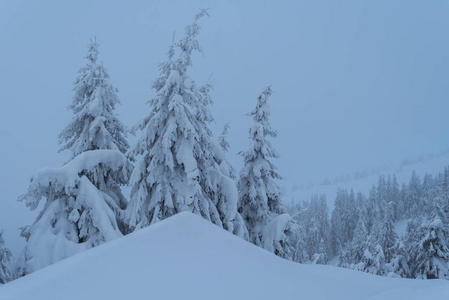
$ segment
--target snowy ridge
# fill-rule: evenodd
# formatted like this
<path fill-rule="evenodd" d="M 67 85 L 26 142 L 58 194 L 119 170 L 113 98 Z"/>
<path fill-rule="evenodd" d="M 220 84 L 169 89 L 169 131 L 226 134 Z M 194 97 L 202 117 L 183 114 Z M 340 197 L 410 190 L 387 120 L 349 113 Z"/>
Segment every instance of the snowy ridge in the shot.
<path fill-rule="evenodd" d="M 316 265 L 303 265 L 284 260 L 237 237 L 191 213 L 180 213 L 175 216 L 134 233 L 76 255 L 0 287 L 0 300 L 38 300 L 105 299 L 109 300 L 128 299 L 141 299 L 145 294 L 157 299 L 338 299 L 351 300 L 372 299 L 449 299 L 449 282 L 442 280 L 421 281 L 381 277 L 336 267 Z"/>
<path fill-rule="evenodd" d="M 284 202 L 287 203 L 293 202 L 294 203 L 305 200 L 309 201 L 312 195 L 316 195 L 325 194 L 330 211 L 332 211 L 338 188 L 349 189 L 353 188 L 355 193 L 360 192 L 367 195 L 370 188 L 377 183 L 380 175 L 396 174 L 399 185 L 408 182 L 413 171 L 416 171 L 417 175 L 422 179 L 426 173 L 434 175 L 443 171 L 446 166 L 449 165 L 449 150 L 436 155 L 428 155 L 417 158 L 405 160 L 399 165 L 388 168 L 381 168 L 372 172 L 368 172 L 362 176 L 357 173 L 341 177 L 348 177 L 344 180 L 324 181 L 320 184 L 312 184 L 300 187 L 293 185 L 294 187 L 284 192 Z"/>

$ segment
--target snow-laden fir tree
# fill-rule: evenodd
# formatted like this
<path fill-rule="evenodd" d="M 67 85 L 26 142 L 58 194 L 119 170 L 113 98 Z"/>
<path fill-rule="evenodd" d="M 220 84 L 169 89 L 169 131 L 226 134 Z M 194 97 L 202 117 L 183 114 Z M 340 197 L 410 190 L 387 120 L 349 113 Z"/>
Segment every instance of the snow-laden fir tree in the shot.
<path fill-rule="evenodd" d="M 348 250 L 346 251 L 344 261 L 340 264 L 343 266 L 360 270 L 363 270 L 363 267 L 360 267 L 359 264 L 363 260 L 364 253 L 367 248 L 367 237 L 368 235 L 362 211 L 359 210 L 359 215 L 354 233 L 353 239 L 352 240 L 348 247 Z"/>
<path fill-rule="evenodd" d="M 394 220 L 398 220 L 401 216 L 401 212 L 402 213 L 404 209 L 403 204 L 401 200 L 401 193 L 397 179 L 395 175 L 393 175 L 391 185 L 390 196 L 390 200 L 393 204 L 394 216 Z"/>
<path fill-rule="evenodd" d="M 306 240 L 305 229 L 298 225 L 292 233 L 291 239 L 291 243 L 294 248 L 294 253 L 293 258 L 292 260 L 299 263 L 309 263 L 310 259 L 308 254 Z"/>
<path fill-rule="evenodd" d="M 353 191 L 349 194 L 347 190 L 339 189 L 337 192 L 334 209 L 332 212 L 331 220 L 332 240 L 332 247 L 335 254 L 340 252 L 341 249 L 345 247 L 346 243 L 350 242 L 352 238 L 356 224 L 357 218 L 357 208 L 355 204 L 355 199 Z"/>
<path fill-rule="evenodd" d="M 396 243 L 393 248 L 393 256 L 390 260 L 390 262 L 386 263 L 386 269 L 388 273 L 387 276 L 392 277 L 410 278 L 411 276 L 406 248 L 402 240 L 403 239 L 398 239 Z"/>
<path fill-rule="evenodd" d="M 407 191 L 408 191 L 406 197 L 405 201 L 406 213 L 407 217 L 413 217 L 418 216 L 422 214 L 421 207 L 422 209 L 421 192 L 421 182 L 415 171 L 413 171 L 410 180 Z"/>
<path fill-rule="evenodd" d="M 325 244 L 324 239 L 321 239 L 319 243 L 319 246 L 316 252 L 312 255 L 311 262 L 313 264 L 327 264 L 328 260 L 328 257 Z"/>
<path fill-rule="evenodd" d="M 416 259 L 415 277 L 421 279 L 449 279 L 449 254 L 448 239 L 449 235 L 447 223 L 444 225 L 441 208 L 441 203 L 434 203 L 434 208 L 431 215 L 431 220 L 427 226 L 427 231 L 425 237 L 419 242 L 419 248 Z"/>
<path fill-rule="evenodd" d="M 18 264 L 17 276 L 25 275 L 67 257 L 116 238 L 122 236 L 120 216 L 126 205 L 126 201 L 120 190 L 120 185 L 126 185 L 132 172 L 132 167 L 124 153 L 128 146 L 123 137 L 123 126 L 113 111 L 118 101 L 116 90 L 109 82 L 109 77 L 103 66 L 97 63 L 98 43 L 91 43 L 89 47 L 86 66 L 80 69 L 74 88 L 75 94 L 70 108 L 74 114 L 73 119 L 60 135 L 60 144 L 68 141 L 61 150 L 70 149 L 74 157 L 62 167 L 43 169 L 35 173 L 31 180 L 27 193 L 19 198 L 32 210 L 36 209 L 43 198 L 46 198 L 41 211 L 32 225 L 23 227 L 21 235 L 28 241 Z"/>
<path fill-rule="evenodd" d="M 59 143 L 64 144 L 60 151 L 69 150 L 72 152 L 72 158 L 86 151 L 93 150 L 115 150 L 125 154 L 129 147 L 128 143 L 125 138 L 126 134 L 125 127 L 118 118 L 115 109 L 120 103 L 117 93 L 119 91 L 111 84 L 109 75 L 103 64 L 98 62 L 99 44 L 95 41 L 88 44 L 87 64 L 78 71 L 79 74 L 74 83 L 74 95 L 69 109 L 74 113 L 71 121 L 59 135 Z M 126 208 L 127 200 L 121 193 L 120 185 L 124 184 L 123 180 L 117 181 L 114 177 L 108 170 L 108 166 L 103 166 L 104 169 L 97 171 L 103 175 L 103 180 L 95 179 L 98 180 L 97 188 L 105 192 L 113 199 L 119 209 Z M 114 208 L 117 213 L 118 220 L 121 221 L 118 215 L 119 210 Z"/>
<path fill-rule="evenodd" d="M 386 275 L 385 258 L 381 245 L 377 245 L 373 248 L 372 252 L 367 249 L 365 250 L 363 259 L 362 260 L 364 269 L 362 270 L 364 271 L 371 274 L 380 275 Z"/>
<path fill-rule="evenodd" d="M 382 249 L 382 251 L 385 261 L 389 262 L 393 255 L 394 245 L 396 244 L 398 237 L 394 230 L 393 219 L 393 213 L 391 205 L 387 205 L 383 210 L 384 212 L 382 216 L 378 216 L 375 221 L 369 237 L 369 244 L 375 248 L 379 245 Z"/>
<path fill-rule="evenodd" d="M 410 269 L 410 275 L 414 278 L 415 271 L 417 267 L 417 258 L 419 253 L 419 249 L 420 241 L 426 236 L 427 232 L 427 224 L 424 224 L 422 218 L 415 218 L 410 220 L 407 224 L 406 233 L 404 237 L 404 242 L 405 250 L 407 258 L 407 262 Z"/>
<path fill-rule="evenodd" d="M 241 171 L 238 185 L 239 189 L 239 200 L 238 209 L 244 220 L 248 229 L 250 241 L 256 245 L 263 246 L 263 233 L 265 226 L 283 212 L 283 210 L 280 200 L 280 192 L 275 180 L 280 179 L 280 175 L 277 173 L 275 165 L 269 160 L 272 158 L 278 158 L 279 156 L 267 138 L 270 137 L 276 137 L 277 133 L 269 123 L 270 110 L 267 101 L 272 92 L 271 88 L 267 86 L 258 97 L 256 106 L 248 115 L 253 117 L 254 123 L 249 132 L 250 145 L 248 149 L 239 153 L 244 158 L 244 166 Z"/>
<path fill-rule="evenodd" d="M 210 131 L 207 124 L 213 120 L 208 106 L 212 103 L 209 92 L 211 87 L 209 83 L 199 87 L 188 74 L 193 52 L 201 52 L 197 38 L 200 28 L 198 22 L 207 12 L 202 9 L 195 17 L 193 23 L 185 28 L 185 35 L 169 48 L 167 60 L 160 64 L 160 76 L 151 84 L 157 95 L 150 102 L 150 113 L 146 116 L 134 127 L 134 131 L 141 130 L 142 135 L 128 153 L 132 157 L 140 156 L 131 178 L 131 198 L 125 216 L 126 223 L 133 229 L 138 229 L 160 221 L 182 211 L 189 211 L 199 215 L 217 225 L 240 236 L 245 236 L 246 230 L 243 220 L 237 212 L 238 195 L 235 183 L 230 177 L 232 175 L 221 167 L 225 160 L 224 152 Z"/>
<path fill-rule="evenodd" d="M 307 246 L 308 255 L 312 258 L 312 262 L 323 264 L 327 263 L 327 259 L 331 254 L 330 228 L 327 204 L 325 195 L 318 196 L 314 195 L 311 199 L 306 211 L 303 215 L 303 219 L 301 223 L 305 229 L 305 242 Z M 314 255 L 316 259 L 313 259 Z"/>
<path fill-rule="evenodd" d="M 10 264 L 12 256 L 11 252 L 7 247 L 6 249 L 5 243 L 2 236 L 3 234 L 3 230 L 0 230 L 0 284 L 4 284 L 11 280 L 11 275 Z"/>

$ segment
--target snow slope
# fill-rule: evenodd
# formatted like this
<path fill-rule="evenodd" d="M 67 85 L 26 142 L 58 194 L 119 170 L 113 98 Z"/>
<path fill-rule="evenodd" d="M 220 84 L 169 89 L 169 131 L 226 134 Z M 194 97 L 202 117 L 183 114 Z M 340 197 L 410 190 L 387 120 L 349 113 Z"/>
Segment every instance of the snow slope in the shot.
<path fill-rule="evenodd" d="M 380 175 L 395 175 L 400 186 L 404 183 L 408 184 L 413 171 L 419 176 L 421 181 L 426 173 L 434 175 L 444 171 L 444 168 L 449 165 L 449 150 L 436 154 L 422 155 L 414 158 L 410 158 L 403 161 L 399 165 L 380 168 L 368 171 L 358 172 L 351 174 L 347 174 L 331 180 L 324 180 L 320 183 L 311 183 L 307 185 L 302 185 L 298 183 L 291 188 L 284 188 L 283 199 L 284 203 L 296 203 L 305 200 L 309 201 L 312 195 L 325 194 L 330 211 L 333 211 L 334 203 L 338 188 L 344 188 L 349 190 L 353 188 L 355 193 L 360 192 L 367 196 L 371 187 L 375 184 L 377 185 L 378 181 Z"/>
<path fill-rule="evenodd" d="M 38 300 L 103 299 L 107 300 L 122 299 L 299 299 L 383 299 L 449 299 L 449 282 L 441 280 L 422 281 L 379 277 L 355 271 L 328 266 L 314 265 L 301 265 L 284 260 L 237 237 L 191 213 L 182 213 L 132 234 L 76 255 L 17 280 L 0 287 L 0 300 Z"/>

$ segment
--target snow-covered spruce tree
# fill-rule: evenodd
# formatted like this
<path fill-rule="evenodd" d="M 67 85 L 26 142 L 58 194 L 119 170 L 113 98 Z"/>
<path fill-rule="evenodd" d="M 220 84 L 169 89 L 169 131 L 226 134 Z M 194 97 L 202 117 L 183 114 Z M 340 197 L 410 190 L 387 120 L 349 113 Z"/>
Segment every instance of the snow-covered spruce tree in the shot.
<path fill-rule="evenodd" d="M 304 219 L 302 223 L 305 230 L 305 242 L 307 246 L 308 255 L 312 258 L 312 262 L 324 264 L 327 263 L 327 259 L 331 254 L 330 232 L 330 228 L 327 205 L 325 195 L 319 195 L 321 196 L 313 195 L 306 212 L 303 217 Z M 313 260 L 313 256 L 320 258 Z"/>
<path fill-rule="evenodd" d="M 310 262 L 309 257 L 307 250 L 306 239 L 305 230 L 306 229 L 302 228 L 298 223 L 295 229 L 296 230 L 293 230 L 291 238 L 291 243 L 294 247 L 294 253 L 293 258 L 292 260 L 299 263 L 308 263 Z"/>
<path fill-rule="evenodd" d="M 128 153 L 132 158 L 141 155 L 131 177 L 131 198 L 125 214 L 125 222 L 133 229 L 138 229 L 160 221 L 182 211 L 189 211 L 199 215 L 217 225 L 242 237 L 247 233 L 242 219 L 237 212 L 238 195 L 235 183 L 220 165 L 225 161 L 224 152 L 208 128 L 208 124 L 213 119 L 208 107 L 212 103 L 209 93 L 211 85 L 198 86 L 187 72 L 191 64 L 191 56 L 194 51 L 202 51 L 196 38 L 200 29 L 197 21 L 207 13 L 202 9 L 195 17 L 194 22 L 185 28 L 185 36 L 169 48 L 167 60 L 160 64 L 160 76 L 153 82 L 152 87 L 156 92 L 156 96 L 150 101 L 150 113 L 141 120 L 132 130 L 142 130 L 142 135 Z M 175 60 L 175 55 L 178 50 L 179 55 Z"/>
<path fill-rule="evenodd" d="M 0 284 L 4 284 L 11 280 L 10 262 L 11 262 L 12 255 L 9 249 L 5 247 L 5 243 L 2 236 L 4 230 L 0 230 Z"/>
<path fill-rule="evenodd" d="M 312 255 L 311 262 L 313 264 L 327 264 L 328 260 L 324 239 L 321 239 L 320 241 L 318 250 Z"/>
<path fill-rule="evenodd" d="M 404 237 L 405 255 L 406 253 L 407 262 L 410 269 L 410 275 L 413 279 L 415 276 L 415 271 L 417 268 L 417 258 L 419 253 L 419 249 L 420 241 L 426 236 L 427 232 L 427 224 L 425 224 L 421 218 L 414 218 L 407 223 L 406 233 Z"/>
<path fill-rule="evenodd" d="M 420 215 L 421 215 L 422 211 L 420 209 L 422 208 L 421 189 L 422 185 L 420 180 L 415 171 L 413 171 L 410 180 L 408 187 L 408 192 L 406 196 L 406 201 L 405 205 L 406 209 L 406 213 L 407 217 L 414 217 Z"/>
<path fill-rule="evenodd" d="M 115 150 L 125 154 L 129 147 L 128 143 L 125 138 L 126 134 L 125 127 L 118 118 L 115 112 L 115 108 L 120 102 L 117 94 L 118 90 L 110 83 L 110 77 L 105 67 L 97 61 L 99 52 L 98 50 L 99 44 L 95 41 L 88 45 L 87 64 L 78 71 L 79 74 L 74 83 L 74 95 L 69 109 L 73 111 L 73 117 L 71 121 L 59 135 L 59 143 L 65 145 L 58 151 L 69 150 L 72 152 L 72 158 L 86 151 L 93 150 Z M 103 174 L 104 180 L 95 179 L 98 181 L 97 188 L 108 194 L 116 203 L 120 209 L 126 208 L 127 199 L 121 194 L 120 185 L 125 183 L 122 181 L 118 182 L 113 178 L 113 174 L 108 172 L 108 168 L 106 165 L 103 170 L 98 171 Z"/>
<path fill-rule="evenodd" d="M 248 229 L 250 241 L 256 245 L 263 246 L 263 238 L 264 227 L 279 215 L 283 213 L 283 209 L 280 200 L 280 192 L 275 180 L 281 178 L 270 158 L 278 158 L 279 156 L 266 137 L 276 137 L 277 133 L 269 123 L 270 110 L 267 101 L 272 92 L 271 88 L 267 86 L 258 97 L 256 106 L 248 115 L 253 117 L 254 123 L 249 131 L 250 147 L 245 151 L 239 153 L 244 158 L 244 166 L 241 171 L 238 185 L 239 191 L 239 200 L 238 209 L 244 220 Z"/>
<path fill-rule="evenodd" d="M 60 150 L 68 149 L 72 151 L 73 159 L 61 167 L 52 169 L 43 169 L 34 174 L 26 194 L 19 198 L 32 210 L 37 208 L 42 198 L 46 199 L 41 211 L 32 225 L 23 227 L 21 235 L 26 238 L 27 243 L 19 262 L 16 277 L 30 273 L 83 250 L 104 243 L 122 235 L 120 228 L 120 213 L 126 205 L 126 201 L 120 190 L 120 185 L 127 184 L 132 171 L 132 167 L 125 155 L 127 144 L 123 137 L 124 127 L 118 120 L 113 110 L 118 102 L 116 90 L 108 81 L 109 76 L 103 66 L 97 63 L 98 43 L 89 44 L 88 62 L 86 67 L 80 69 L 74 88 L 75 94 L 70 108 L 74 114 L 72 121 L 60 134 L 60 143 L 68 142 Z"/>
<path fill-rule="evenodd" d="M 394 216 L 394 220 L 399 220 L 404 209 L 403 204 L 401 200 L 401 193 L 397 179 L 395 175 L 394 174 L 392 178 L 391 189 L 391 193 L 390 197 L 392 204 L 393 202 Z"/>
<path fill-rule="evenodd" d="M 355 200 L 352 190 L 350 195 L 347 190 L 339 189 L 337 192 L 334 209 L 332 212 L 331 220 L 332 240 L 331 244 L 334 252 L 336 254 L 340 252 L 341 248 L 345 247 L 346 243 L 350 242 L 352 238 L 356 224 L 357 218 L 357 209 L 355 204 Z"/>
<path fill-rule="evenodd" d="M 405 246 L 402 239 L 398 239 L 394 247 L 393 251 L 393 256 L 390 260 L 390 262 L 386 263 L 386 269 L 388 273 L 387 276 L 392 277 L 396 277 L 409 278 L 411 277 L 411 273 L 407 259 L 407 254 Z"/>
<path fill-rule="evenodd" d="M 390 204 L 385 206 L 383 215 L 376 218 L 372 229 L 369 238 L 369 243 L 374 247 L 379 245 L 382 249 L 383 255 L 385 257 L 385 261 L 389 262 L 394 255 L 393 250 L 398 238 L 398 237 L 394 230 L 393 219 L 393 212 Z"/>
<path fill-rule="evenodd" d="M 362 260 L 364 269 L 361 271 L 364 271 L 371 274 L 380 275 L 386 275 L 385 258 L 382 248 L 380 245 L 376 245 L 371 252 L 367 248 L 365 251 L 364 256 Z"/>
<path fill-rule="evenodd" d="M 424 238 L 420 241 L 416 261 L 415 277 L 421 279 L 449 279 L 449 249 L 447 244 L 448 234 L 447 226 L 443 222 L 440 213 L 433 213 L 433 220 L 427 225 L 427 232 Z"/>
<path fill-rule="evenodd" d="M 347 264 L 342 266 L 357 269 L 363 269 L 359 265 L 363 258 L 365 250 L 367 249 L 367 232 L 365 222 L 363 215 L 361 211 L 359 211 L 359 215 L 354 234 L 352 241 L 349 244 L 348 249 L 345 254 L 345 263 Z"/>

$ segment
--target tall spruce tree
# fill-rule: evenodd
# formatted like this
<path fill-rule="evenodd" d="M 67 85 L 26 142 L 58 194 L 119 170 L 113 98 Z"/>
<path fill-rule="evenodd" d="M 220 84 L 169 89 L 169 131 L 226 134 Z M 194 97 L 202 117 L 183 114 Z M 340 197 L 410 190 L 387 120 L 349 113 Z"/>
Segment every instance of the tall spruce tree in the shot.
<path fill-rule="evenodd" d="M 331 233 L 329 221 L 327 205 L 325 195 L 319 195 L 321 196 L 313 195 L 311 198 L 306 214 L 304 214 L 302 223 L 305 230 L 305 243 L 307 246 L 307 251 L 309 256 L 314 261 L 313 257 L 315 256 L 316 263 L 325 264 L 332 251 L 331 246 L 330 235 Z"/>
<path fill-rule="evenodd" d="M 398 242 L 398 237 L 394 231 L 393 222 L 393 212 L 390 204 L 386 204 L 385 208 L 382 209 L 383 213 L 376 217 L 368 239 L 368 250 L 372 253 L 373 259 L 369 265 L 367 265 L 365 271 L 379 275 L 385 275 L 388 273 L 386 263 L 389 263 L 392 258 L 397 254 L 394 252 L 396 243 Z"/>
<path fill-rule="evenodd" d="M 407 191 L 408 191 L 407 195 L 406 196 L 406 201 L 405 205 L 407 210 L 407 217 L 413 217 L 417 216 L 421 214 L 420 208 L 422 207 L 421 202 L 421 182 L 418 176 L 414 170 L 410 179 L 410 180 Z"/>
<path fill-rule="evenodd" d="M 276 171 L 276 167 L 269 159 L 280 157 L 271 144 L 267 137 L 276 137 L 277 133 L 269 123 L 270 110 L 267 101 L 272 92 L 271 88 L 267 86 L 258 97 L 256 106 L 248 115 L 252 117 L 255 122 L 249 131 L 250 147 L 245 151 L 239 153 L 244 158 L 244 167 L 240 173 L 240 177 L 238 185 L 239 189 L 239 200 L 238 209 L 242 216 L 248 228 L 250 241 L 255 244 L 261 246 L 263 241 L 262 234 L 265 226 L 278 215 L 284 212 L 280 200 L 280 192 L 275 180 L 282 178 Z"/>
<path fill-rule="evenodd" d="M 331 220 L 332 240 L 332 246 L 334 255 L 342 251 L 340 250 L 345 247 L 346 243 L 350 242 L 352 238 L 356 224 L 357 219 L 357 210 L 353 193 L 349 194 L 347 190 L 343 189 L 338 189 L 337 192 L 334 209 L 332 212 Z"/>
<path fill-rule="evenodd" d="M 133 130 L 142 130 L 142 135 L 128 153 L 132 157 L 141 156 L 132 175 L 131 182 L 131 198 L 125 216 L 126 223 L 133 229 L 141 228 L 157 222 L 182 211 L 189 211 L 199 215 L 219 226 L 244 238 L 246 231 L 242 218 L 237 212 L 238 193 L 234 181 L 220 169 L 220 164 L 225 161 L 224 152 L 207 126 L 213 119 L 208 107 L 212 102 L 209 92 L 211 87 L 208 83 L 199 87 L 187 73 L 192 64 L 191 59 L 193 52 L 202 52 L 196 37 L 200 29 L 198 22 L 207 12 L 202 9 L 195 17 L 194 22 L 185 28 L 185 35 L 169 48 L 167 60 L 160 64 L 160 76 L 151 84 L 157 95 L 150 102 L 150 113 L 141 120 Z"/>
<path fill-rule="evenodd" d="M 359 213 L 356 226 L 352 240 L 348 247 L 348 249 L 345 254 L 346 255 L 345 260 L 346 266 L 351 268 L 362 269 L 357 265 L 363 260 L 364 253 L 367 248 L 367 236 L 368 234 L 366 228 L 365 221 L 363 218 L 363 211 L 359 209 Z"/>
<path fill-rule="evenodd" d="M 80 69 L 79 75 L 74 84 L 75 93 L 70 108 L 74 115 L 72 120 L 59 136 L 60 143 L 68 142 L 61 149 L 71 150 L 73 158 L 62 167 L 43 169 L 35 173 L 31 180 L 27 193 L 19 198 L 32 210 L 37 208 L 42 198 L 46 199 L 41 211 L 32 225 L 23 227 L 21 235 L 28 241 L 19 261 L 15 276 L 22 276 L 86 249 L 93 247 L 121 236 L 124 229 L 121 225 L 121 213 L 126 205 L 126 201 L 120 190 L 120 185 L 127 184 L 133 167 L 123 153 L 127 148 L 127 143 L 124 137 L 124 127 L 119 121 L 113 109 L 119 102 L 116 89 L 109 83 L 109 76 L 102 64 L 97 63 L 98 44 L 95 42 L 89 45 L 86 66 Z"/>

